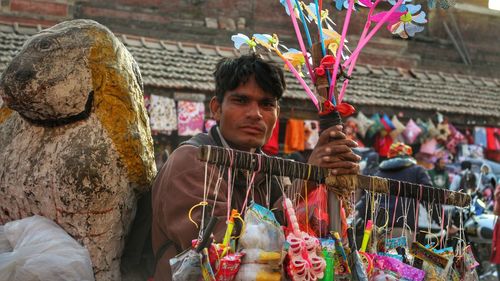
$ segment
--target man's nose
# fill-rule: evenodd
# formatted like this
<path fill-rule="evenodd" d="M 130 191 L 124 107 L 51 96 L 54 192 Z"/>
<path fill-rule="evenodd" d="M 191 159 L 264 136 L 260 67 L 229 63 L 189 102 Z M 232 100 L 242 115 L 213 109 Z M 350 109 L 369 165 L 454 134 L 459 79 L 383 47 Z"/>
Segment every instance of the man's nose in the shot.
<path fill-rule="evenodd" d="M 256 102 L 251 102 L 248 107 L 247 110 L 246 115 L 254 119 L 260 119 L 262 118 L 262 114 L 261 109 L 258 103 Z"/>

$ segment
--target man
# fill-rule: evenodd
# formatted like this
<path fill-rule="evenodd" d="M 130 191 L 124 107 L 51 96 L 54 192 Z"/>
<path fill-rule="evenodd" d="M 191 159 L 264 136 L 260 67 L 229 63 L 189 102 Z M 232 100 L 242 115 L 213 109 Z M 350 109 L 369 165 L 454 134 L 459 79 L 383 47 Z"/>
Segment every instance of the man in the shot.
<path fill-rule="evenodd" d="M 220 146 L 251 152 L 261 153 L 260 149 L 270 137 L 279 114 L 279 101 L 285 89 L 285 82 L 282 70 L 278 66 L 265 62 L 254 54 L 234 59 L 223 59 L 217 64 L 215 72 L 215 95 L 210 102 L 210 110 L 217 123 L 208 134 L 199 134 L 174 151 L 158 175 L 153 188 L 153 222 L 152 235 L 154 251 L 158 261 L 156 265 L 155 281 L 171 280 L 169 260 L 181 251 L 191 246 L 191 240 L 198 237 L 198 228 L 188 220 L 188 212 L 195 205 L 205 200 L 213 208 L 214 215 L 219 217 L 219 222 L 214 231 L 215 239 L 220 242 L 224 233 L 228 198 L 231 203 L 231 207 L 240 211 L 246 198 L 247 178 L 238 174 L 234 180 L 231 199 L 228 195 L 227 177 L 223 179 L 216 199 L 213 190 L 204 197 L 205 164 L 197 160 L 198 146 L 204 144 Z M 357 173 L 359 157 L 352 152 L 351 148 L 356 147 L 356 143 L 346 139 L 340 127 L 326 129 L 309 159 L 308 163 L 332 169 L 333 174 L 344 174 Z M 265 175 L 256 175 L 254 182 L 252 197 L 256 203 L 269 207 L 276 206 L 281 195 L 281 190 L 273 185 L 270 194 L 267 190 Z M 201 212 L 193 212 L 194 221 L 201 222 Z"/>
<path fill-rule="evenodd" d="M 439 188 L 448 189 L 450 184 L 449 179 L 449 175 L 447 171 L 446 170 L 446 163 L 444 158 L 440 158 L 435 162 L 434 167 L 434 169 L 428 171 L 433 186 Z"/>
<path fill-rule="evenodd" d="M 416 160 L 412 156 L 412 148 L 404 143 L 395 142 L 391 145 L 387 155 L 388 159 L 381 162 L 379 166 L 379 170 L 375 176 L 406 182 L 425 185 L 430 185 L 431 181 L 429 176 L 424 168 L 416 164 Z M 381 200 L 380 207 L 388 211 L 384 215 L 384 223 L 387 215 L 388 217 L 389 230 L 394 226 L 393 233 L 395 237 L 402 235 L 403 228 L 405 227 L 404 222 L 404 217 L 406 220 L 406 227 L 410 227 L 410 231 L 415 231 L 415 217 L 416 209 L 414 200 L 407 201 L 400 198 L 396 207 L 396 195 L 391 195 L 389 201 Z M 357 208 L 358 213 L 364 215 L 365 213 L 365 206 L 372 206 L 371 200 L 370 196 L 366 196 L 361 199 L 361 203 Z M 412 240 L 412 236 L 408 236 L 410 244 Z M 368 213 L 370 218 L 371 211 L 369 207 Z M 421 211 L 422 207 L 419 206 Z"/>
<path fill-rule="evenodd" d="M 474 192 L 477 186 L 477 179 L 476 175 L 472 171 L 472 163 L 469 161 L 463 161 L 461 164 L 461 171 L 460 173 L 455 175 L 450 186 L 450 190 L 454 191 L 463 190 L 466 192 Z"/>

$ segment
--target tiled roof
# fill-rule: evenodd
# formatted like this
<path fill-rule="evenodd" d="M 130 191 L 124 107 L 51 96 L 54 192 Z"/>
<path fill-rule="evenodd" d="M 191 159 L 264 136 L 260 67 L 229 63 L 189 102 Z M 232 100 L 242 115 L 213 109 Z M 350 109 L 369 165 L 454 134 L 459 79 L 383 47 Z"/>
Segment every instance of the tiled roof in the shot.
<path fill-rule="evenodd" d="M 369 65 L 358 65 L 346 94 L 346 101 L 358 105 L 362 105 L 407 108 L 418 110 L 438 111 L 444 113 L 455 113 L 476 116 L 489 116 L 500 119 L 500 80 L 481 77 L 463 76 L 448 73 L 436 72 L 414 69 L 409 70 Z M 222 57 L 233 57 L 239 55 L 236 50 L 226 47 L 156 40 L 122 35 L 117 35 L 133 55 L 139 64 L 145 85 L 149 86 L 183 91 L 200 92 L 211 92 L 214 88 L 211 72 L 216 62 Z M 9 62 L 28 37 L 40 28 L 31 28 L 0 24 L 0 71 L 4 70 Z M 289 72 L 286 77 L 288 87 L 285 97 L 296 99 L 307 99 L 305 92 Z M 270 56 L 268 58 L 279 62 L 278 58 Z"/>

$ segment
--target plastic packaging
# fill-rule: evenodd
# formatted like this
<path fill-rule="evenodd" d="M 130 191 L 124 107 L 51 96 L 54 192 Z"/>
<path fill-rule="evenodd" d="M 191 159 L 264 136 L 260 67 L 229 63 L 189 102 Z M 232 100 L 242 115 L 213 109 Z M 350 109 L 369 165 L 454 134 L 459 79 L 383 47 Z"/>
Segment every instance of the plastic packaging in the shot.
<path fill-rule="evenodd" d="M 242 263 L 235 280 L 238 281 L 248 281 L 252 280 L 267 281 L 281 280 L 282 268 L 282 262 L 284 257 L 283 250 L 283 245 L 285 240 L 283 230 L 275 218 L 271 211 L 257 204 L 253 203 L 249 207 L 245 215 L 245 228 L 239 242 L 239 248 L 240 252 L 246 254 L 242 259 Z"/>
<path fill-rule="evenodd" d="M 327 193 L 325 185 L 320 185 L 308 194 L 307 207 L 307 213 L 306 208 L 305 200 L 299 203 L 296 208 L 296 215 L 299 223 L 300 229 L 311 235 L 318 237 L 321 236 L 321 237 L 325 236 L 328 232 L 329 217 L 327 210 Z"/>
<path fill-rule="evenodd" d="M 170 264 L 172 272 L 172 281 L 196 280 L 200 280 L 202 278 L 201 261 L 201 254 L 191 249 L 186 251 L 171 259 L 170 260 Z"/>
<path fill-rule="evenodd" d="M 31 281 L 48 280 L 52 281 L 63 280 L 94 280 L 94 275 L 88 250 L 83 247 L 54 222 L 41 216 L 33 216 L 23 219 L 10 222 L 0 228 L 0 280 L 13 281 Z"/>

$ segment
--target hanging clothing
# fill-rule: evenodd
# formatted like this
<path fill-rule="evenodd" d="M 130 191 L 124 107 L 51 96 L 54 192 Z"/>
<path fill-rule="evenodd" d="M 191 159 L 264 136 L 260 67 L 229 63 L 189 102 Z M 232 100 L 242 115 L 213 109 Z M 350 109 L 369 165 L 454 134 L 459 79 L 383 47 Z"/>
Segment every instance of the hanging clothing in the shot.
<path fill-rule="evenodd" d="M 160 132 L 167 134 L 171 134 L 172 131 L 177 129 L 177 114 L 175 106 L 175 101 L 171 98 L 155 95 L 151 95 L 150 100 L 150 108 L 149 112 L 150 116 L 150 123 L 152 131 Z"/>
<path fill-rule="evenodd" d="M 423 143 L 422 144 L 420 148 L 420 152 L 423 153 L 431 155 L 433 155 L 436 153 L 437 149 L 437 143 L 436 139 L 432 138 L 427 140 Z"/>
<path fill-rule="evenodd" d="M 486 128 L 482 127 L 475 127 L 474 130 L 474 143 L 477 145 L 479 145 L 485 148 L 487 147 L 487 141 L 486 132 Z"/>
<path fill-rule="evenodd" d="M 411 119 L 410 119 L 407 124 L 405 129 L 403 133 L 402 133 L 405 139 L 407 144 L 413 144 L 422 131 L 422 129 Z"/>
<path fill-rule="evenodd" d="M 500 264 L 500 222 L 497 217 L 496 223 L 494 229 L 492 245 L 492 254 L 491 252 L 490 262 L 496 264 Z M 498 186 L 497 184 L 494 194 L 494 214 L 499 217 L 500 213 L 500 183 Z"/>
<path fill-rule="evenodd" d="M 319 139 L 319 122 L 315 120 L 305 120 L 304 122 L 305 136 L 305 141 L 304 148 L 310 150 L 314 149 Z"/>
<path fill-rule="evenodd" d="M 384 157 L 388 157 L 388 155 L 390 148 L 393 143 L 393 141 L 392 137 L 388 134 L 384 135 L 383 137 L 381 133 L 376 136 L 374 147 L 380 156 Z"/>
<path fill-rule="evenodd" d="M 356 122 L 358 127 L 358 131 L 361 137 L 365 137 L 368 130 L 375 122 L 367 117 L 361 112 L 359 112 L 356 118 Z"/>
<path fill-rule="evenodd" d="M 211 128 L 217 124 L 218 123 L 214 120 L 212 119 L 208 119 L 206 120 L 205 121 L 204 128 L 204 132 L 207 133 L 209 132 Z"/>
<path fill-rule="evenodd" d="M 269 155 L 277 155 L 279 151 L 279 119 L 277 119 L 276 123 L 271 136 L 267 143 L 262 147 L 262 151 Z"/>
<path fill-rule="evenodd" d="M 390 132 L 390 136 L 391 135 L 393 139 L 395 139 L 404 131 L 406 127 L 400 122 L 396 115 L 394 115 L 391 120 L 392 124 L 394 125 L 395 129 Z"/>
<path fill-rule="evenodd" d="M 487 148 L 487 149 L 492 150 L 500 150 L 500 129 L 496 128 L 486 128 Z"/>
<path fill-rule="evenodd" d="M 367 139 L 368 138 L 372 138 L 378 133 L 383 130 L 384 130 L 384 127 L 382 123 L 381 122 L 381 118 L 379 114 L 374 114 L 371 118 L 371 119 L 373 122 L 373 123 L 369 128 L 366 134 Z"/>
<path fill-rule="evenodd" d="M 305 138 L 304 121 L 296 119 L 289 119 L 287 123 L 286 131 L 285 135 L 284 152 L 288 154 L 298 151 L 303 151 L 305 148 Z"/>
<path fill-rule="evenodd" d="M 178 136 L 192 136 L 203 132 L 204 122 L 205 107 L 203 102 L 183 101 L 178 101 Z"/>

